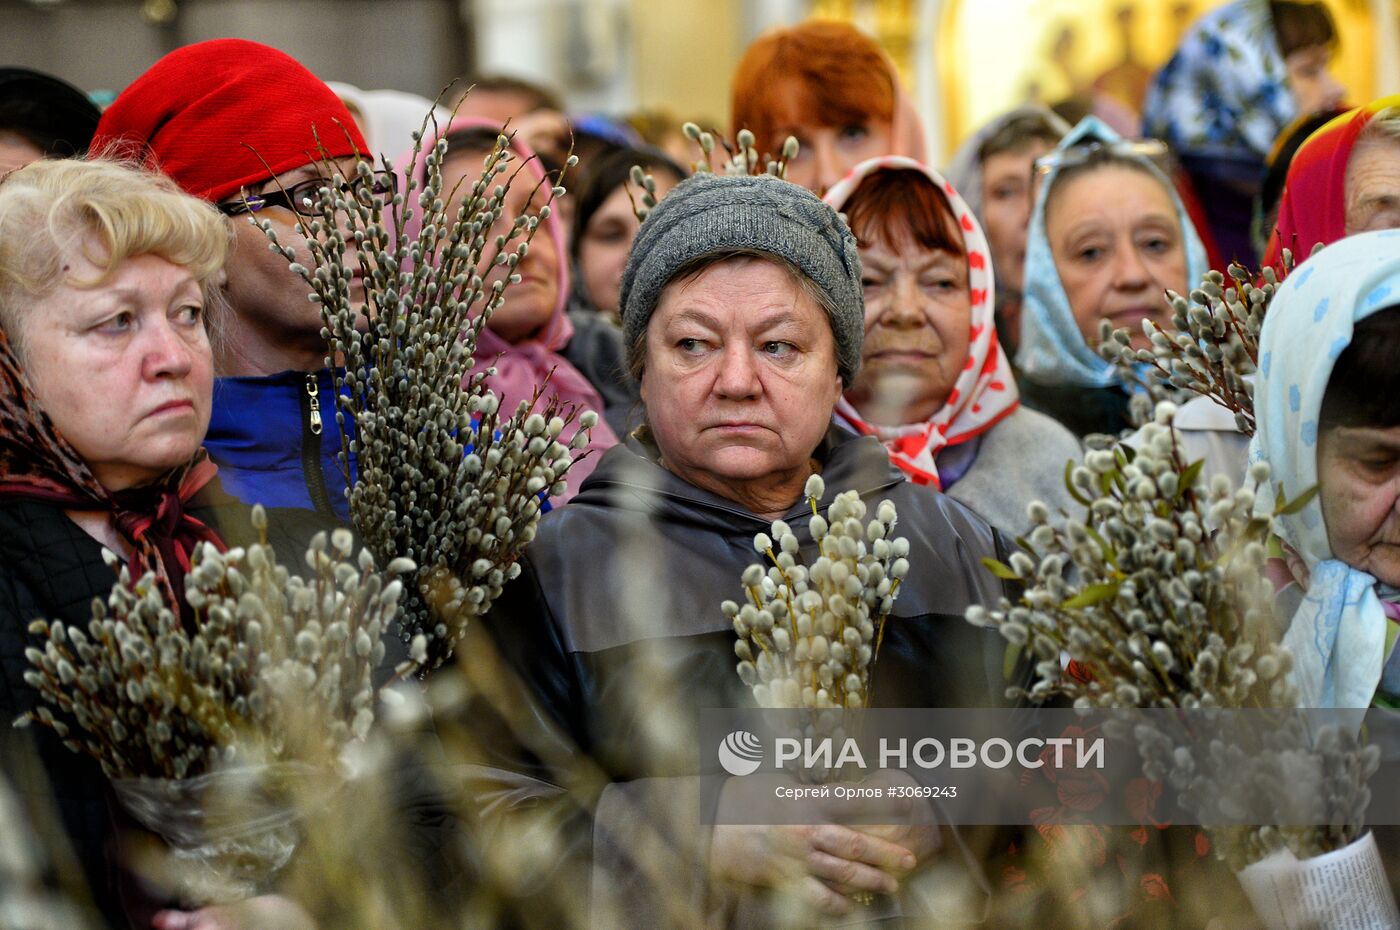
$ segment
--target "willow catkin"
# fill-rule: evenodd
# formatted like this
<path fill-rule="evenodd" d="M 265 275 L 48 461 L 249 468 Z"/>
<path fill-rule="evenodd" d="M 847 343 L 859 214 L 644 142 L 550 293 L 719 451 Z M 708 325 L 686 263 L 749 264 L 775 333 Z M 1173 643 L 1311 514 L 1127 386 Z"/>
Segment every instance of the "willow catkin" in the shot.
<path fill-rule="evenodd" d="M 403 588 L 396 575 L 415 570 L 412 561 L 400 560 L 381 573 L 367 552 L 352 558 L 353 539 L 348 531 L 317 534 L 305 556 L 311 572 L 303 579 L 280 566 L 270 546 L 260 543 L 222 553 L 206 542 L 197 547 L 186 581 L 187 598 L 196 615 L 192 630 L 179 623 L 150 572 L 133 583 L 123 566 L 106 601 L 93 600 L 93 617 L 84 627 L 39 619 L 28 628 L 43 644 L 25 652 L 30 665 L 23 678 L 44 701 L 16 724 L 49 726 L 73 751 L 93 756 L 111 778 L 147 777 L 180 779 L 207 773 L 221 763 L 315 757 L 334 758 L 348 740 L 364 737 L 373 721 L 371 673 L 384 657 L 383 634 L 397 613 Z M 254 525 L 266 526 L 261 508 L 254 508 Z"/>
<path fill-rule="evenodd" d="M 533 180 L 511 150 L 509 136 L 499 135 L 477 179 L 445 191 L 441 169 L 448 152 L 444 139 L 423 151 L 420 131 L 404 191 L 375 190 L 372 166 L 361 159 L 348 182 L 334 162 L 326 161 L 328 183 L 317 196 L 318 223 L 305 224 L 311 261 L 291 262 L 319 306 L 328 341 L 327 365 L 335 370 L 336 422 L 342 436 L 341 462 L 354 529 L 381 563 L 406 556 L 419 566 L 404 593 L 397 631 L 427 669 L 449 658 L 471 618 L 486 612 L 518 569 L 517 562 L 550 496 L 563 494 L 568 471 L 587 443 L 598 414 L 561 403 L 541 384 L 530 398 L 499 398 L 488 388 L 486 378 L 470 374 L 480 332 L 520 276 L 513 273 L 488 285 L 480 270 L 497 265 L 514 271 L 551 206 L 515 218 L 507 232 L 492 236 L 510 186 L 529 183 L 548 188 L 551 201 L 564 189 Z M 364 284 L 363 300 L 351 295 L 356 270 Z M 260 225 L 275 248 L 281 249 L 271 225 Z M 417 217 L 418 234 L 410 235 L 409 218 Z M 354 421 L 355 439 L 349 440 L 347 419 Z"/>

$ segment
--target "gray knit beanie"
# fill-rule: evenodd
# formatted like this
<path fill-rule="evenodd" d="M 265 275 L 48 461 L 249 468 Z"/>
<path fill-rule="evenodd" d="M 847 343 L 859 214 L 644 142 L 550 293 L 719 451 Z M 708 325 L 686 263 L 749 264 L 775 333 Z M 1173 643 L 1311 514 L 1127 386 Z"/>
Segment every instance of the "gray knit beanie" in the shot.
<path fill-rule="evenodd" d="M 843 219 L 830 207 L 804 188 L 770 176 L 728 176 L 700 173 L 675 186 L 648 215 L 634 240 L 621 283 L 620 304 L 625 343 L 633 346 L 643 335 L 663 290 L 682 266 L 706 255 L 737 249 L 752 249 L 783 258 L 795 266 L 829 297 L 835 309 L 829 320 L 835 338 L 839 373 L 848 388 L 860 366 L 864 327 L 863 289 L 856 240 Z"/>

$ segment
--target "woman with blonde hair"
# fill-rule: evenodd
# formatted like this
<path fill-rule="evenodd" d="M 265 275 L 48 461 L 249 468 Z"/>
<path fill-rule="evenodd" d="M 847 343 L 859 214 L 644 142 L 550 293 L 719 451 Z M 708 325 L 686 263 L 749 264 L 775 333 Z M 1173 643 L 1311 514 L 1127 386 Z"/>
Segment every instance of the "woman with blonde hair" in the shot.
<path fill-rule="evenodd" d="M 35 708 L 39 695 L 23 681 L 28 624 L 38 617 L 85 626 L 94 598 L 106 599 L 115 579 L 103 550 L 114 552 L 135 577 L 153 571 L 165 599 L 187 623 L 193 620 L 184 596 L 184 577 L 196 546 L 207 541 L 221 549 L 255 541 L 249 509 L 222 492 L 215 467 L 202 447 L 210 417 L 213 361 L 205 315 L 210 295 L 216 289 L 231 239 L 216 208 L 187 195 L 165 177 L 113 162 L 38 161 L 12 173 L 0 187 L 0 720 L 7 723 Z M 110 790 L 96 762 L 68 751 L 52 731 L 17 731 L 0 727 L 0 767 L 26 800 L 26 810 L 37 811 L 52 798 L 59 817 L 35 820 L 47 848 L 72 847 L 92 895 L 89 918 L 101 925 L 149 927 L 163 897 L 127 871 L 131 837 L 138 831 L 109 800 Z M 318 522 L 312 513 L 271 511 L 268 537 L 285 563 L 300 557 Z"/>

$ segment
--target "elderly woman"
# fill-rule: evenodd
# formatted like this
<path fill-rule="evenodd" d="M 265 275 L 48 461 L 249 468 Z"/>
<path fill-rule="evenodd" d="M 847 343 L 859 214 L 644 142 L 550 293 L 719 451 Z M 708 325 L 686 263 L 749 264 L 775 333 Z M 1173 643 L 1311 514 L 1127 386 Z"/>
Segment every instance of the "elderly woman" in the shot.
<path fill-rule="evenodd" d="M 318 77 L 279 50 L 241 39 L 220 39 L 187 45 L 163 57 L 121 93 L 101 118 L 93 148 L 146 156 L 186 192 L 218 206 L 234 241 L 226 269 L 215 349 L 214 407 L 206 445 L 231 494 L 248 503 L 314 509 L 330 519 L 349 520 L 345 481 L 338 459 L 342 444 L 333 419 L 334 389 L 318 305 L 308 301 L 309 287 L 289 269 L 287 260 L 269 250 L 266 236 L 252 221 L 270 223 L 280 242 L 309 260 L 300 224 L 316 211 L 303 201 L 328 179 L 324 158 L 350 177 L 355 155 L 371 151 L 345 105 Z"/>
<path fill-rule="evenodd" d="M 800 152 L 788 163 L 786 178 L 821 195 L 858 163 L 878 155 L 897 154 L 925 160 L 924 128 L 902 88 L 894 64 L 875 41 L 847 23 L 813 20 L 764 34 L 750 45 L 737 67 L 732 80 L 731 124 L 733 133 L 746 128 L 755 134 L 757 150 L 777 156 L 788 135 L 797 138 Z"/>
<path fill-rule="evenodd" d="M 134 828 L 112 804 L 98 764 L 65 748 L 51 731 L 11 731 L 8 723 L 35 706 L 38 696 L 23 680 L 28 624 L 37 617 L 86 624 L 94 597 L 105 599 L 115 579 L 101 552 L 110 549 L 137 574 L 154 570 L 168 602 L 185 614 L 183 573 L 194 547 L 205 540 L 222 548 L 256 540 L 246 507 L 224 494 L 202 444 L 210 416 L 213 363 L 204 311 L 230 243 L 223 220 L 212 206 L 186 196 L 164 178 L 108 162 L 40 161 L 13 173 L 0 188 L 0 563 L 0 765 L 37 810 L 51 796 L 61 817 L 42 826 L 48 841 L 71 844 L 93 896 L 94 918 L 104 925 L 148 927 L 159 904 L 147 886 L 124 873 L 123 850 Z M 270 511 L 269 538 L 286 564 L 298 564 L 311 534 L 324 526 L 313 514 Z"/>
<path fill-rule="evenodd" d="M 836 422 L 859 434 L 879 437 L 898 466 L 916 483 L 943 489 L 998 527 L 1017 532 L 1025 525 L 1027 504 L 1038 499 L 1052 506 L 1072 507 L 1064 482 L 1064 462 L 1079 456 L 1079 444 L 1066 429 L 1047 416 L 1021 407 L 1012 369 L 1000 345 L 992 314 L 995 291 L 992 252 L 967 204 L 941 175 L 910 159 L 890 156 L 860 163 L 824 200 L 845 215 L 859 245 L 865 306 L 865 329 L 861 370 L 836 409 Z M 1029 460 L 1024 450 L 1034 448 L 1037 454 Z"/>
<path fill-rule="evenodd" d="M 1168 289 L 1184 294 L 1206 272 L 1206 254 L 1172 185 L 1149 157 L 1146 145 L 1127 142 L 1091 116 L 1067 135 L 1055 152 L 1039 161 L 1041 176 L 1029 233 L 1025 274 L 1026 288 L 1018 362 L 1024 403 L 1059 420 L 1079 437 L 1092 433 L 1117 434 L 1131 425 L 1127 415 L 1129 395 L 1116 370 L 1094 351 L 1101 319 L 1130 330 L 1136 343 L 1146 345 L 1141 326 L 1146 319 L 1169 327 L 1171 311 L 1165 295 Z"/>
<path fill-rule="evenodd" d="M 1281 269 L 1283 248 L 1291 249 L 1296 262 L 1305 261 L 1318 244 L 1326 245 L 1360 232 L 1400 227 L 1400 96 L 1385 97 L 1340 115 L 1308 137 L 1294 157 L 1289 169 L 1265 263 Z"/>
<path fill-rule="evenodd" d="M 1018 347 L 1025 257 L 1033 196 L 1034 162 L 1052 150 L 1071 127 L 1049 109 L 1039 106 L 1024 106 L 1011 111 L 988 123 L 958 149 L 948 169 L 947 176 L 965 199 L 987 236 L 996 283 L 995 317 L 998 337 L 1004 349 L 1013 357 Z"/>
<path fill-rule="evenodd" d="M 1393 647 L 1400 618 L 1400 520 L 1400 408 L 1393 401 L 1400 386 L 1395 359 L 1400 351 L 1400 231 L 1362 234 L 1327 247 L 1282 286 L 1271 305 L 1261 337 L 1261 367 L 1255 393 L 1257 431 L 1251 445 L 1251 458 L 1268 462 L 1275 487 L 1293 500 L 1317 485 L 1319 492 L 1302 510 L 1281 519 L 1288 573 L 1297 585 L 1294 597 L 1279 600 L 1296 604 L 1285 640 L 1293 652 L 1301 706 L 1365 708 L 1374 701 L 1392 705 L 1400 696 L 1400 660 Z"/>
<path fill-rule="evenodd" d="M 1006 549 L 1001 537 L 960 503 L 909 484 L 877 441 L 830 428 L 840 394 L 857 382 L 863 331 L 860 263 L 855 240 L 836 212 L 800 187 L 776 179 L 699 175 L 679 184 L 642 224 L 624 277 L 621 302 L 629 363 L 640 380 L 648 425 L 607 453 L 572 504 L 546 516 L 524 558 L 522 577 L 509 587 L 488 621 L 497 642 L 569 745 L 591 757 L 605 775 L 587 848 L 605 880 L 593 881 L 595 926 L 663 926 L 660 892 L 724 908 L 800 871 L 800 893 L 814 906 L 838 914 L 851 906 L 839 891 L 892 893 L 917 862 L 929 855 L 939 835 L 915 829 L 869 833 L 853 827 L 702 827 L 693 727 L 695 707 L 752 707 L 752 695 L 735 670 L 734 633 L 719 604 L 741 594 L 741 574 L 754 557 L 753 536 L 782 517 L 803 541 L 804 559 L 812 558 L 805 484 L 816 473 L 824 479 L 823 511 L 838 491 L 855 490 L 872 506 L 887 498 L 898 507 L 900 532 L 909 538 L 911 570 L 886 628 L 871 700 L 879 707 L 979 706 L 1002 700 L 1002 648 L 960 620 L 964 608 L 1003 594 L 979 561 Z M 541 775 L 556 785 L 567 777 L 547 768 Z"/>
<path fill-rule="evenodd" d="M 1295 117 L 1337 106 L 1344 90 L 1327 72 L 1336 44 L 1336 28 L 1325 4 L 1311 0 L 1234 0 L 1203 15 L 1186 33 L 1174 55 L 1155 76 L 1143 109 L 1144 134 L 1167 141 L 1179 157 L 1204 207 L 1211 236 L 1225 257 L 1253 263 L 1249 232 L 1254 199 L 1265 173 L 1264 163 L 1277 137 Z"/>

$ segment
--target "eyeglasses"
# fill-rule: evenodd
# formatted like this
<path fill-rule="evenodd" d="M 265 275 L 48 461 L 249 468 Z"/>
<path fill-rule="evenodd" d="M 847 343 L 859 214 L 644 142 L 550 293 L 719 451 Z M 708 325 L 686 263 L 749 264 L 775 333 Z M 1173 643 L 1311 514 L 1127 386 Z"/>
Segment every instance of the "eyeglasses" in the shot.
<path fill-rule="evenodd" d="M 1048 153 L 1035 161 L 1035 169 L 1038 173 L 1045 174 L 1053 170 L 1085 163 L 1099 153 L 1115 156 L 1143 159 L 1154 161 L 1164 158 L 1168 153 L 1168 146 L 1160 140 L 1153 139 L 1139 140 L 1120 139 L 1111 142 L 1097 141 L 1074 145 Z"/>
<path fill-rule="evenodd" d="M 246 195 L 240 199 L 218 204 L 217 208 L 227 216 L 258 212 L 267 207 L 281 207 L 306 217 L 320 217 L 319 192 L 321 188 L 330 186 L 331 180 L 322 176 L 303 181 L 286 188 Z M 362 206 L 371 207 L 375 196 L 390 198 L 397 192 L 397 177 L 393 171 L 374 171 L 368 180 L 355 177 L 345 183 L 340 190 L 352 195 Z"/>

